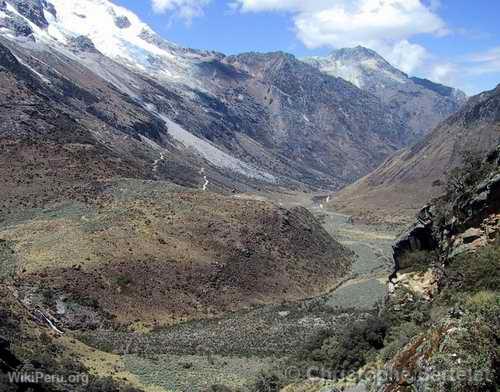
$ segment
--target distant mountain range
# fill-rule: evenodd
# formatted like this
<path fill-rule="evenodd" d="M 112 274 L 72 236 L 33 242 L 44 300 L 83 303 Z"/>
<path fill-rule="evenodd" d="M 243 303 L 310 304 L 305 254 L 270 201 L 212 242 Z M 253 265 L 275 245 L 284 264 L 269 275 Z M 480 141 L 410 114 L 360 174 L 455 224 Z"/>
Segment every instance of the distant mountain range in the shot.
<path fill-rule="evenodd" d="M 199 188 L 209 180 L 208 189 L 217 190 L 272 188 L 281 187 L 296 189 L 338 189 L 367 174 L 391 154 L 412 142 L 437 122 L 456 110 L 465 97 L 459 92 L 430 82 L 410 79 L 389 65 L 375 53 L 361 48 L 341 50 L 328 59 L 303 62 L 286 53 L 250 53 L 234 56 L 183 48 L 163 39 L 131 12 L 106 0 L 0 0 L 0 36 L 2 73 L 12 82 L 2 84 L 3 103 L 9 106 L 9 115 L 18 112 L 18 119 L 0 125 L 4 138 L 22 134 L 38 140 L 46 139 L 48 128 L 61 133 L 57 143 L 74 143 L 75 133 L 68 129 L 77 129 L 88 144 L 101 152 L 92 159 L 122 160 L 119 171 L 143 178 L 157 178 Z M 365 70 L 357 81 L 346 74 L 335 74 L 327 64 L 337 57 L 350 64 L 361 61 L 355 69 Z M 67 129 L 49 124 L 59 117 L 65 118 Z M 27 105 L 31 108 L 30 122 L 22 121 Z M 387 89 L 376 89 L 375 80 L 384 80 Z"/>
<path fill-rule="evenodd" d="M 467 97 L 462 91 L 423 79 L 411 77 L 394 67 L 373 50 L 359 46 L 354 48 L 347 48 L 336 50 L 326 57 L 318 57 L 308 58 L 303 60 L 329 75 L 343 78 L 363 90 L 372 93 L 378 97 L 395 112 L 399 114 L 403 123 L 409 126 L 417 138 L 424 135 L 432 129 L 441 121 L 454 112 L 467 101 Z"/>

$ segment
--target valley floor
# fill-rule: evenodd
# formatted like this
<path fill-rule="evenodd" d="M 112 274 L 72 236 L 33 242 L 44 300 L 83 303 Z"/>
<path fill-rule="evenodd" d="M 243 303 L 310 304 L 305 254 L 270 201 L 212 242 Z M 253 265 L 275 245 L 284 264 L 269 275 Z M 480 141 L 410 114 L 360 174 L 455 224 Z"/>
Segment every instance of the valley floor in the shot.
<path fill-rule="evenodd" d="M 385 281 L 392 270 L 392 244 L 398 232 L 395 227 L 361 225 L 352 223 L 349 216 L 334 213 L 322 207 L 328 196 L 304 194 L 283 195 L 279 194 L 255 196 L 242 194 L 233 196 L 237 198 L 267 199 L 285 207 L 303 206 L 311 211 L 321 221 L 328 232 L 357 255 L 351 274 L 327 295 L 298 302 L 264 306 L 227 314 L 219 319 L 189 322 L 144 333 L 114 332 L 87 332 L 78 336 L 89 345 L 102 350 L 120 354 L 121 366 L 140 380 L 141 385 L 155 385 L 151 390 L 194 391 L 203 390 L 211 385 L 222 384 L 231 387 L 242 386 L 260 372 L 302 349 L 312 338 L 324 329 L 351 322 L 364 312 L 371 310 L 383 301 L 386 291 Z"/>

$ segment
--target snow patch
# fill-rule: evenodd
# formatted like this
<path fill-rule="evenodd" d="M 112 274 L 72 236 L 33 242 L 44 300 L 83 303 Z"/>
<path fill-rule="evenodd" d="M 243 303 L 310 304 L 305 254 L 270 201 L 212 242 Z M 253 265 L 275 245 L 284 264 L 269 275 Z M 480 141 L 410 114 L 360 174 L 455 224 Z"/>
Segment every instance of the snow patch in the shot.
<path fill-rule="evenodd" d="M 48 79 L 46 77 L 31 66 L 22 59 L 14 54 L 13 53 L 14 56 L 20 64 L 27 68 L 33 73 L 39 77 L 43 82 L 47 84 L 51 84 L 51 81 Z"/>

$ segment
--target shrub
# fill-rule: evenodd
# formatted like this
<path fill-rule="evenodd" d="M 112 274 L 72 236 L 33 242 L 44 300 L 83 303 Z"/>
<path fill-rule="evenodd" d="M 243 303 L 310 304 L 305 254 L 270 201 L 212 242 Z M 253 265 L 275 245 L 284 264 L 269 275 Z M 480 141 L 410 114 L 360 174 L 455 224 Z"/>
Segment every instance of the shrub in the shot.
<path fill-rule="evenodd" d="M 257 392 L 279 392 L 281 388 L 285 385 L 283 378 L 278 373 L 274 372 L 262 371 L 257 378 L 257 379 L 251 390 Z"/>
<path fill-rule="evenodd" d="M 307 362 L 311 361 L 324 367 L 331 370 L 349 372 L 354 371 L 365 365 L 369 357 L 376 351 L 383 347 L 388 326 L 385 321 L 377 317 L 371 317 L 366 320 L 356 322 L 352 325 L 348 325 L 340 331 L 330 331 L 317 338 L 311 345 L 307 352 L 302 355 L 302 359 Z"/>
<path fill-rule="evenodd" d="M 466 311 L 465 315 L 458 321 L 458 325 L 453 332 L 447 335 L 438 352 L 430 358 L 429 367 L 433 369 L 433 375 L 428 384 L 428 389 L 437 392 L 472 392 L 497 391 L 500 386 L 500 376 L 498 342 L 500 338 L 498 321 L 499 307 L 491 308 L 493 297 L 489 294 L 481 294 L 472 300 L 472 311 Z M 492 313 L 486 316 L 476 314 L 478 303 L 482 312 L 486 303 L 486 309 L 490 309 Z M 448 375 L 466 375 L 465 377 L 453 378 Z"/>
<path fill-rule="evenodd" d="M 406 322 L 398 326 L 391 328 L 384 342 L 384 347 L 380 353 L 381 358 L 385 361 L 392 359 L 402 348 L 410 342 L 410 340 L 421 332 L 424 329 L 413 322 Z"/>
<path fill-rule="evenodd" d="M 478 185 L 490 175 L 494 168 L 493 162 L 484 161 L 482 155 L 477 152 L 465 151 L 462 157 L 462 166 L 455 168 L 449 172 L 445 189 L 445 196 L 439 199 L 434 201 L 437 208 L 434 220 L 438 227 L 448 222 L 451 217 L 456 216 L 464 215 L 465 211 L 456 208 L 456 202 L 460 199 L 464 198 L 471 194 Z"/>
<path fill-rule="evenodd" d="M 467 300 L 465 304 L 465 310 L 477 316 L 484 318 L 488 322 L 495 323 L 499 323 L 500 311 L 500 296 L 498 292 L 486 291 L 479 291 L 474 295 Z"/>
<path fill-rule="evenodd" d="M 500 270 L 499 266 L 500 256 L 500 246 L 496 243 L 483 248 L 476 253 L 457 256 L 446 268 L 447 280 L 448 289 L 465 292 L 476 292 L 480 290 L 496 290 L 500 285 Z"/>
<path fill-rule="evenodd" d="M 420 295 L 404 287 L 399 287 L 394 297 L 387 303 L 382 312 L 381 316 L 389 326 L 394 327 L 406 322 L 412 322 L 418 325 L 426 324 L 431 318 L 432 305 Z"/>
<path fill-rule="evenodd" d="M 224 385 L 211 385 L 206 392 L 232 392 L 232 390 L 228 387 Z"/>
<path fill-rule="evenodd" d="M 449 174 L 446 189 L 446 198 L 450 201 L 456 200 L 459 197 L 467 193 L 487 177 L 491 173 L 492 165 L 484 161 L 481 153 L 469 151 L 464 151 L 462 158 L 462 165 L 452 170 Z"/>
<path fill-rule="evenodd" d="M 131 284 L 132 283 L 132 279 L 129 276 L 125 275 L 120 275 L 115 278 L 115 282 L 119 287 L 124 288 Z"/>
<path fill-rule="evenodd" d="M 85 388 L 85 392 L 143 392 L 143 391 L 134 387 L 127 385 L 121 384 L 116 381 L 110 377 L 104 377 L 102 378 L 96 378 L 92 379 L 90 383 Z"/>

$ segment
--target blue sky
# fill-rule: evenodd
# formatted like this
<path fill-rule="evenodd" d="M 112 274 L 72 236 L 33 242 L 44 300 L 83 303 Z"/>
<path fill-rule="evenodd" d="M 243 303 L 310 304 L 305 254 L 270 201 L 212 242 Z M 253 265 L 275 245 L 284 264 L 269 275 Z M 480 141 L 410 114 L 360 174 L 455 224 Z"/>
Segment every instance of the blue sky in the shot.
<path fill-rule="evenodd" d="M 166 39 L 187 47 L 214 50 L 229 54 L 251 51 L 264 52 L 282 50 L 300 56 L 323 55 L 335 48 L 358 45 L 363 45 L 378 51 L 392 63 L 412 75 L 427 77 L 436 81 L 460 87 L 470 94 L 493 88 L 500 82 L 500 0 L 140 0 L 113 0 L 117 4 L 126 7 L 138 14 L 141 18 Z"/>

